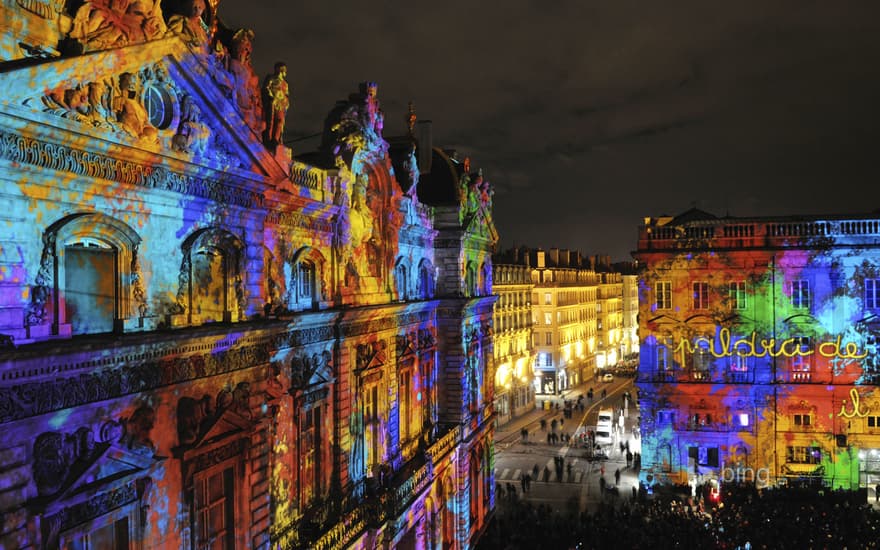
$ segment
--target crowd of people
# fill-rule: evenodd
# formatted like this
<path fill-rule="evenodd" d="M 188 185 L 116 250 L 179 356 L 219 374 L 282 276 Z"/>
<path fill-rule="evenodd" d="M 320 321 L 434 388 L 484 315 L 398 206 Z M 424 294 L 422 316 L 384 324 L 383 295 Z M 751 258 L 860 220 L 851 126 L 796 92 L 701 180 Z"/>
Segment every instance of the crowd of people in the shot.
<path fill-rule="evenodd" d="M 725 485 L 718 500 L 686 497 L 675 499 L 655 495 L 652 500 L 642 495 L 632 499 L 620 499 L 617 505 L 602 506 L 594 513 L 580 511 L 574 500 L 561 512 L 542 504 L 536 506 L 525 500 L 509 500 L 500 504 L 491 525 L 478 544 L 477 548 L 511 550 L 524 549 L 685 548 L 745 550 L 758 549 L 857 549 L 880 548 L 880 512 L 865 502 L 864 495 L 847 491 L 787 488 L 766 489 L 759 492 L 752 486 Z"/>

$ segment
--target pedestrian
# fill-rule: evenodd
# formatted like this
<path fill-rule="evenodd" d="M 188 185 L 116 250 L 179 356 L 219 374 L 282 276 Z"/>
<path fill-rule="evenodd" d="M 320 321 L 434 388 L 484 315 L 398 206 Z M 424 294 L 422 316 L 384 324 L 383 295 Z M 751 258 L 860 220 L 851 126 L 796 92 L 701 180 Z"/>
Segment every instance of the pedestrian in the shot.
<path fill-rule="evenodd" d="M 543 479 L 544 483 L 549 481 L 550 472 L 549 467 L 545 465 L 543 472 Z"/>
<path fill-rule="evenodd" d="M 561 430 L 564 426 L 564 417 L 562 418 L 560 418 L 560 428 Z"/>
<path fill-rule="evenodd" d="M 510 500 L 515 501 L 517 496 L 516 486 L 509 482 L 506 483 L 507 487 L 507 492 L 510 499 Z"/>
<path fill-rule="evenodd" d="M 555 431 L 558 423 L 556 419 L 554 418 L 551 422 L 551 431 Z"/>
<path fill-rule="evenodd" d="M 625 451 L 625 445 L 623 441 L 622 440 L 619 444 L 620 454 L 623 455 Z"/>
<path fill-rule="evenodd" d="M 496 495 L 497 495 L 501 498 L 505 497 L 504 496 L 504 489 L 500 482 L 496 482 Z"/>
<path fill-rule="evenodd" d="M 875 488 L 875 502 L 876 502 L 880 501 L 880 484 L 877 484 Z"/>
<path fill-rule="evenodd" d="M 528 432 L 527 428 L 523 427 L 521 430 L 521 436 L 523 444 L 528 442 Z"/>
<path fill-rule="evenodd" d="M 526 477 L 524 477 L 528 474 L 522 474 L 520 480 L 521 489 L 524 495 L 526 491 L 527 490 L 526 483 Z"/>
<path fill-rule="evenodd" d="M 633 460 L 633 453 L 629 450 L 627 450 L 626 455 L 626 459 L 627 467 L 630 467 Z"/>
<path fill-rule="evenodd" d="M 529 491 L 530 491 L 531 481 L 532 481 L 532 477 L 530 474 L 526 474 L 525 478 L 526 482 L 526 490 Z"/>
<path fill-rule="evenodd" d="M 569 483 L 570 482 L 572 481 L 572 463 L 570 463 L 566 466 Z"/>
<path fill-rule="evenodd" d="M 549 446 L 552 442 L 553 436 L 554 435 L 552 432 L 548 432 L 547 435 L 547 443 Z"/>
<path fill-rule="evenodd" d="M 605 472 L 605 468 L 603 463 L 600 467 L 600 474 L 604 479 Z"/>
<path fill-rule="evenodd" d="M 615 485 L 619 485 L 620 476 L 620 474 L 621 476 L 619 467 L 615 472 L 614 474 L 615 480 Z"/>
<path fill-rule="evenodd" d="M 539 472 L 539 467 L 537 463 L 535 463 L 532 470 L 533 476 L 536 480 L 538 478 Z"/>
<path fill-rule="evenodd" d="M 626 440 L 625 446 L 626 450 L 626 451 L 630 451 L 630 447 L 629 440 Z"/>
<path fill-rule="evenodd" d="M 635 485 L 633 485 L 632 490 L 632 499 L 634 503 L 637 499 L 637 489 Z"/>
<path fill-rule="evenodd" d="M 547 422 L 546 424 L 546 419 L 542 418 L 540 421 L 540 426 L 541 430 L 546 430 Z"/>
<path fill-rule="evenodd" d="M 602 399 L 605 399 L 607 395 L 607 393 L 606 389 L 603 389 L 601 395 Z"/>

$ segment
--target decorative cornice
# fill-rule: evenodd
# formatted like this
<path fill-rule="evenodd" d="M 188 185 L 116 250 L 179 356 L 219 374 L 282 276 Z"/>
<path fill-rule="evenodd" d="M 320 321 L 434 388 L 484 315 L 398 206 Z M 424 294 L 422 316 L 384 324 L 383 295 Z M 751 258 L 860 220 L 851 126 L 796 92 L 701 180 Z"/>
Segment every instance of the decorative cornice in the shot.
<path fill-rule="evenodd" d="M 48 143 L 0 130 L 0 158 L 15 162 L 91 177 L 105 179 L 121 183 L 176 192 L 196 196 L 225 204 L 233 204 L 248 208 L 263 207 L 263 195 L 229 184 L 223 180 L 202 178 L 170 171 L 165 166 L 152 166 L 114 158 L 103 154 L 77 150 L 63 145 Z"/>

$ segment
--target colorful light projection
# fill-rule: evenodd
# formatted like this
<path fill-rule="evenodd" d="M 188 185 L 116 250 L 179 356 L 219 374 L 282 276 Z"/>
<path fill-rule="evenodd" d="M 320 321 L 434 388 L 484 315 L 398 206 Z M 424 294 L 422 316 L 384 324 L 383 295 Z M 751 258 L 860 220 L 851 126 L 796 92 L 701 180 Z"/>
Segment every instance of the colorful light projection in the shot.
<path fill-rule="evenodd" d="M 0 155 L 9 167 L 4 206 L 21 216 L 3 231 L 4 242 L 21 242 L 21 263 L 0 275 L 7 288 L 3 304 L 23 313 L 24 324 L 2 327 L 17 345 L 51 339 L 52 358 L 29 356 L 7 370 L 9 378 L 0 388 L 0 422 L 18 452 L 37 456 L 33 470 L 45 532 L 35 537 L 22 525 L 17 542 L 0 533 L 0 545 L 51 547 L 104 536 L 64 522 L 92 520 L 95 513 L 158 548 L 198 545 L 207 537 L 203 518 L 221 493 L 224 518 L 261 518 L 251 530 L 240 520 L 224 527 L 225 547 L 260 546 L 270 539 L 294 543 L 301 528 L 327 528 L 327 537 L 362 535 L 364 524 L 341 517 L 343 504 L 358 503 L 371 479 L 381 478 L 369 510 L 380 510 L 371 522 L 406 514 L 408 529 L 418 519 L 429 541 L 467 544 L 493 505 L 491 414 L 491 246 L 491 189 L 480 173 L 464 172 L 453 230 L 461 239 L 447 253 L 456 259 L 441 292 L 467 304 L 442 322 L 458 329 L 460 349 L 441 352 L 465 358 L 463 367 L 439 364 L 434 211 L 417 200 L 418 166 L 412 146 L 401 165 L 409 184 L 403 191 L 382 133 L 383 119 L 374 84 L 366 83 L 328 128 L 325 145 L 334 166 L 321 167 L 292 162 L 290 151 L 277 143 L 280 112 L 262 110 L 285 101 L 268 102 L 250 67 L 252 31 L 225 29 L 216 17 L 216 6 L 193 0 L 166 21 L 158 2 L 86 2 L 76 14 L 69 56 L 0 73 L 13 112 L 0 115 Z M 127 467 L 138 473 L 122 487 L 82 471 L 118 472 Z M 461 391 L 441 387 L 440 368 L 461 373 Z M 70 496 L 87 488 L 97 496 L 62 513 Z M 440 409 L 467 424 L 441 424 Z M 269 113 L 275 129 L 259 143 Z M 413 512 L 429 510 L 431 530 Z M 6 60 L 23 57 L 3 44 Z M 474 448 L 452 453 L 466 438 Z M 123 498 L 124 510 L 109 509 Z"/>
<path fill-rule="evenodd" d="M 873 430 L 880 415 L 876 334 L 879 327 L 872 290 L 877 280 L 877 257 L 840 236 L 820 239 L 788 239 L 778 252 L 720 248 L 704 252 L 644 251 L 640 293 L 643 338 L 638 383 L 641 394 L 642 481 L 699 482 L 708 478 L 739 479 L 744 471 L 773 483 L 823 483 L 831 487 L 858 488 L 880 476 L 859 459 L 860 451 L 880 447 L 880 433 Z"/>

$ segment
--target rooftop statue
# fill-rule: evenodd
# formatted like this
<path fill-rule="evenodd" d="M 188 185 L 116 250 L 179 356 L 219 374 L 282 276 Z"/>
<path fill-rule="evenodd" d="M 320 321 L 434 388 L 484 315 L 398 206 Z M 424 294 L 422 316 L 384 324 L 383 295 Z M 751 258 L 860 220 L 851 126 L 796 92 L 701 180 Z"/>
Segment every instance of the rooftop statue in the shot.
<path fill-rule="evenodd" d="M 274 65 L 274 73 L 266 77 L 263 89 L 266 96 L 264 105 L 266 113 L 266 126 L 264 141 L 268 147 L 273 147 L 282 144 L 283 135 L 287 111 L 289 107 L 289 88 L 286 80 L 287 70 L 286 63 L 279 62 Z"/>
<path fill-rule="evenodd" d="M 234 83 L 234 94 L 236 103 L 248 126 L 253 130 L 256 135 L 261 135 L 266 125 L 263 116 L 261 95 L 259 89 L 259 80 L 252 68 L 251 59 L 253 44 L 254 32 L 249 29 L 239 29 L 233 34 L 230 49 L 229 71 L 233 75 Z"/>
<path fill-rule="evenodd" d="M 170 17 L 168 21 L 168 26 L 169 30 L 180 35 L 183 40 L 193 49 L 207 52 L 211 35 L 211 28 L 205 20 L 205 13 L 206 9 L 205 0 L 187 0 L 183 6 L 182 13 L 176 14 Z"/>

